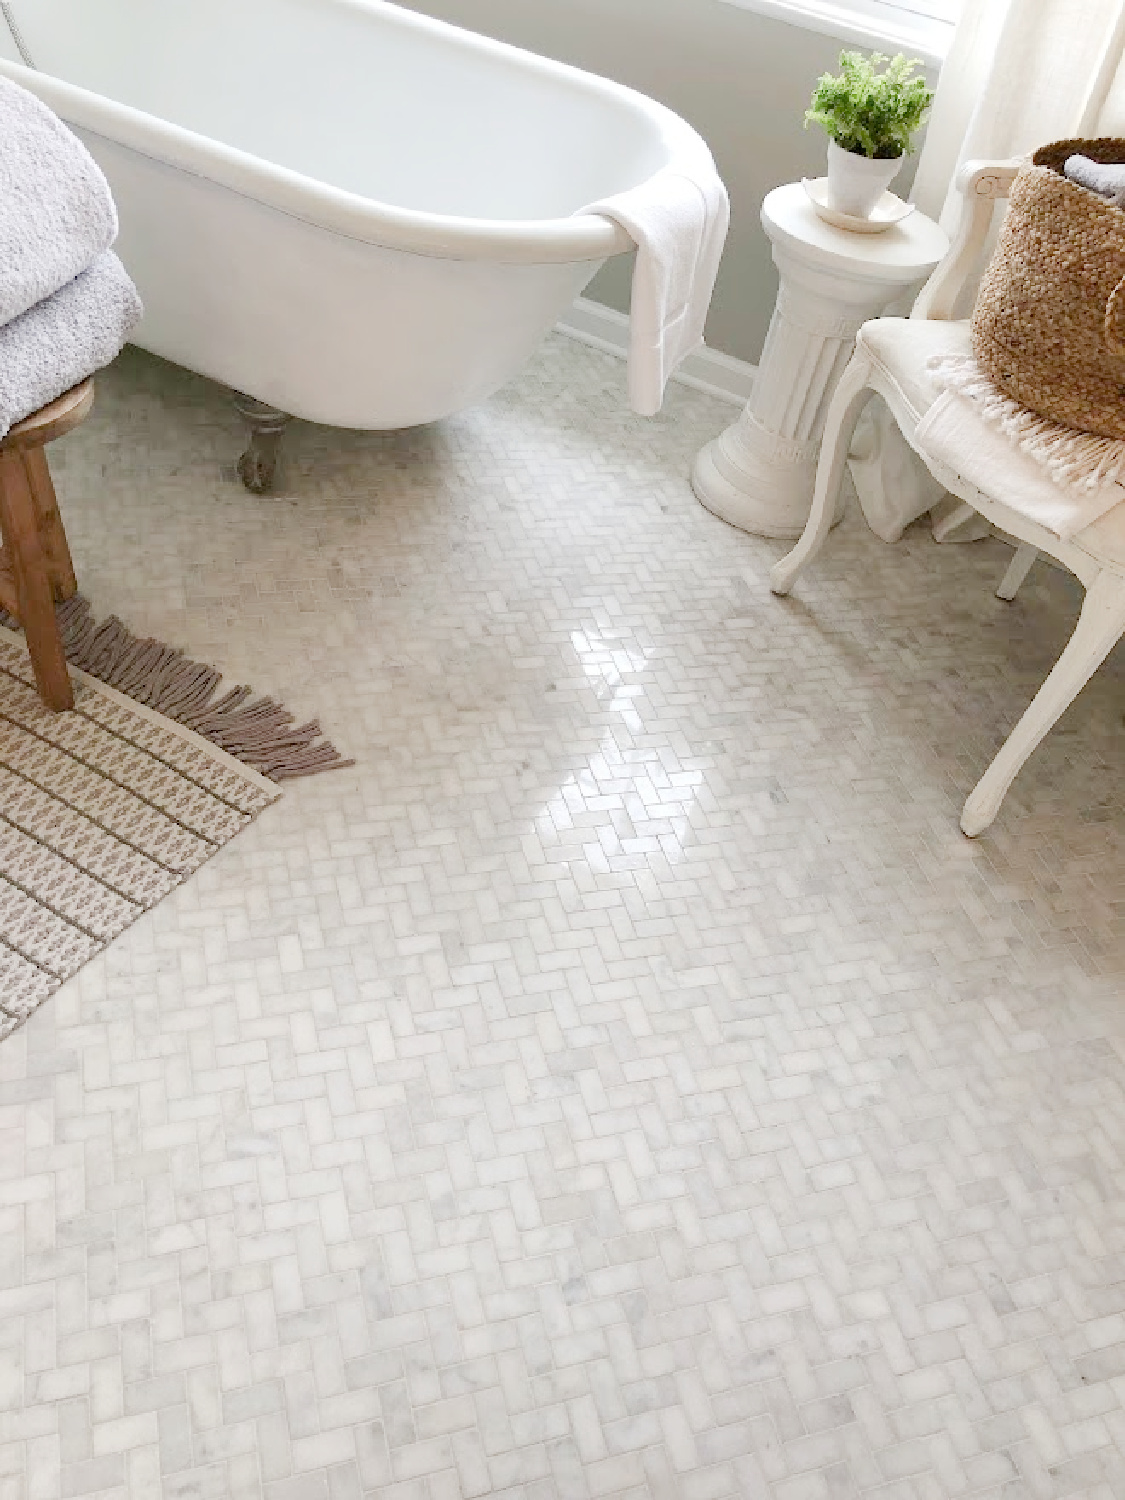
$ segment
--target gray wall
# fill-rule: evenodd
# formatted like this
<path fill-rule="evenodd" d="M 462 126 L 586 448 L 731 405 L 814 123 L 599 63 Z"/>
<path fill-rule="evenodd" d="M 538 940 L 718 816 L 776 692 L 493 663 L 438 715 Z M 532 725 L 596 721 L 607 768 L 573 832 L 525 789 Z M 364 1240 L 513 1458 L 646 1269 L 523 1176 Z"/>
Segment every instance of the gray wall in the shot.
<path fill-rule="evenodd" d="M 824 172 L 825 139 L 819 131 L 802 129 L 802 117 L 817 76 L 836 62 L 842 42 L 713 0 L 406 0 L 413 8 L 617 80 L 654 97 L 687 119 L 709 143 L 732 199 L 732 226 L 708 325 L 707 342 L 713 347 L 754 363 L 760 351 L 776 290 L 776 279 L 757 213 L 764 194 L 775 185 Z M 628 308 L 629 262 L 622 256 L 600 273 L 587 294 L 624 312 Z"/>

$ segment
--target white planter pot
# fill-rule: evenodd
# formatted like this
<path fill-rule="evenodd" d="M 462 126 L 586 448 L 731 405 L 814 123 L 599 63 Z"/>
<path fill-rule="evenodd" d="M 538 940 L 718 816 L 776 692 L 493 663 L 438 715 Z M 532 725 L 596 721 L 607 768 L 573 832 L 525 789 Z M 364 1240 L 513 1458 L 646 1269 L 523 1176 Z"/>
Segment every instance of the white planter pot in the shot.
<path fill-rule="evenodd" d="M 830 205 L 836 211 L 860 218 L 868 218 L 882 195 L 901 168 L 904 158 L 888 159 L 867 158 L 842 149 L 833 140 L 828 146 L 828 197 Z"/>

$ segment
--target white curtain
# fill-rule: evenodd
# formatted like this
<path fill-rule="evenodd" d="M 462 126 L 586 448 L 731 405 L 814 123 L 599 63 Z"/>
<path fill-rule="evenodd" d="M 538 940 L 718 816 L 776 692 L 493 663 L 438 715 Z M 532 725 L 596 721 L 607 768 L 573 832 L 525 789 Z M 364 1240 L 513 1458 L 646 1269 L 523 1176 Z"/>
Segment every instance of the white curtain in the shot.
<path fill-rule="evenodd" d="M 959 163 L 971 159 L 1006 159 L 1022 155 L 1050 141 L 1074 135 L 1125 134 L 1125 0 L 965 0 L 964 11 L 942 73 L 912 196 L 920 209 L 950 227 L 957 208 L 951 182 Z M 907 524 L 940 501 L 941 491 L 909 449 L 881 403 L 872 403 L 856 435 L 851 470 L 876 530 L 887 540 L 896 540 Z"/>

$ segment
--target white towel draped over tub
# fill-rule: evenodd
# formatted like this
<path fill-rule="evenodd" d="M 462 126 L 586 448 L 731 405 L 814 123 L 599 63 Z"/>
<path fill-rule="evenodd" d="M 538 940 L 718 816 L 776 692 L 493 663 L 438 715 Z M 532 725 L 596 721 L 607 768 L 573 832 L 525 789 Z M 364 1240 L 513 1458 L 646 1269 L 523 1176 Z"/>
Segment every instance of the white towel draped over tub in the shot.
<path fill-rule="evenodd" d="M 702 344 L 705 323 L 729 223 L 729 198 L 706 148 L 677 159 L 638 187 L 597 201 L 581 211 L 611 217 L 631 235 L 638 247 L 631 292 L 628 391 L 632 410 L 647 416 L 660 411 L 667 381 L 684 358 Z"/>
<path fill-rule="evenodd" d="M 115 208 L 105 177 L 80 141 L 36 96 L 0 76 L 0 324 L 5 324 L 70 283 L 115 242 L 118 226 Z"/>

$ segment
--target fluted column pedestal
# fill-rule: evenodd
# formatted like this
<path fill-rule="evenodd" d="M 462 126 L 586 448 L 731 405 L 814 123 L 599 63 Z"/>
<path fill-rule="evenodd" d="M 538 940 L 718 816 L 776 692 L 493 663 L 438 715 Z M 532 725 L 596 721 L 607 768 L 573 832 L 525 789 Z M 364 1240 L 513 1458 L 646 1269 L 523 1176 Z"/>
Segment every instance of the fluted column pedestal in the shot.
<path fill-rule="evenodd" d="M 820 440 L 827 404 L 852 350 L 859 327 L 905 291 L 918 287 L 944 254 L 948 242 L 941 228 L 918 212 L 879 236 L 837 230 L 819 219 L 799 182 L 772 191 L 762 205 L 762 220 L 780 277 L 780 288 L 751 397 L 739 419 L 699 453 L 691 480 L 697 497 L 709 509 L 731 524 L 760 535 L 782 538 L 799 537 L 809 513 Z"/>

